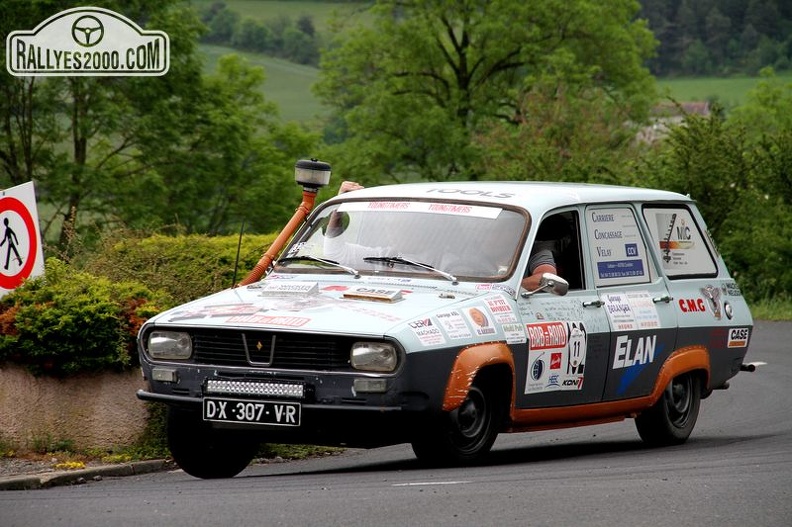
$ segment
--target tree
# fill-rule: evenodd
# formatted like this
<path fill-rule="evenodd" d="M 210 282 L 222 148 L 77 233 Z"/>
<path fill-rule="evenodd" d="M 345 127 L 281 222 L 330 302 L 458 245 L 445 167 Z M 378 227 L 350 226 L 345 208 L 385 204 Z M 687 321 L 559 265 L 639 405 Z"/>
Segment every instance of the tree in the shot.
<path fill-rule="evenodd" d="M 3 70 L 0 74 L 0 187 L 18 185 L 36 178 L 40 175 L 42 165 L 52 160 L 55 152 L 57 122 L 52 118 L 55 103 L 42 95 L 39 89 L 43 81 L 35 77 L 12 77 L 6 73 L 6 55 L 4 51 L 0 57 L 0 66 Z M 53 13 L 64 7 L 61 2 L 41 2 L 31 3 L 25 0 L 9 0 L 0 4 L 0 37 L 5 44 L 9 32 L 18 29 L 29 29 L 34 27 Z"/>
<path fill-rule="evenodd" d="M 233 46 L 239 49 L 260 52 L 265 52 L 271 48 L 271 37 L 269 29 L 263 24 L 252 19 L 247 18 L 239 25 L 233 37 L 232 42 Z"/>
<path fill-rule="evenodd" d="M 179 101 L 165 100 L 146 118 L 167 122 L 166 130 L 173 136 L 166 142 L 156 133 L 146 138 L 140 150 L 155 166 L 138 185 L 127 187 L 127 193 L 115 193 L 121 205 L 117 210 L 125 224 L 140 227 L 177 225 L 180 230 L 213 234 L 237 231 L 242 220 L 253 231 L 270 232 L 278 228 L 289 218 L 300 198 L 300 190 L 293 182 L 293 165 L 299 157 L 310 155 L 316 138 L 295 125 L 281 125 L 275 105 L 265 100 L 260 90 L 264 77 L 263 69 L 250 67 L 239 56 L 231 55 L 220 59 L 216 74 L 198 79 L 190 91 L 182 91 Z"/>
<path fill-rule="evenodd" d="M 382 0 L 372 9 L 373 25 L 345 33 L 322 58 L 322 76 L 316 93 L 342 116 L 348 135 L 342 147 L 335 147 L 336 162 L 347 173 L 365 181 L 372 174 L 384 174 L 394 180 L 421 179 L 478 178 L 474 136 L 493 121 L 518 122 L 522 96 L 536 83 L 553 77 L 576 86 L 589 86 L 608 94 L 611 99 L 630 108 L 636 118 L 640 118 L 648 108 L 652 95 L 652 80 L 642 63 L 653 51 L 655 42 L 644 21 L 634 19 L 639 5 L 632 0 L 601 2 L 592 0 L 524 2 L 500 0 L 484 3 L 473 0 L 455 1 Z"/>
<path fill-rule="evenodd" d="M 233 59 L 227 59 L 214 77 L 204 78 L 196 46 L 202 27 L 191 10 L 177 2 L 151 2 L 128 4 L 120 12 L 169 34 L 171 45 L 171 68 L 163 77 L 56 77 L 34 80 L 2 76 L 2 88 L 11 100 L 0 102 L 2 129 L 0 133 L 1 182 L 19 183 L 36 178 L 46 240 L 57 240 L 63 251 L 75 235 L 116 226 L 120 223 L 138 227 L 174 225 L 191 232 L 235 232 L 244 217 L 258 229 L 278 229 L 291 213 L 286 204 L 270 206 L 271 194 L 278 195 L 284 178 L 289 178 L 297 156 L 310 155 L 315 138 L 298 128 L 281 126 L 274 105 L 263 100 L 260 87 L 264 75 Z M 40 15 L 28 2 L 19 2 L 13 16 L 34 18 Z M 247 190 L 253 188 L 259 200 L 248 199 Z M 49 15 L 72 5 L 58 5 Z M 34 27 L 37 22 L 20 27 Z"/>
<path fill-rule="evenodd" d="M 765 77 L 749 95 L 747 103 L 733 110 L 727 118 L 717 112 L 707 117 L 688 115 L 681 126 L 672 129 L 668 139 L 636 166 L 636 176 L 643 184 L 690 194 L 697 201 L 712 234 L 732 273 L 738 280 L 745 294 L 752 300 L 769 297 L 790 297 L 792 293 L 792 270 L 789 265 L 792 255 L 792 116 L 792 84 L 784 85 L 773 77 L 772 70 L 762 72 Z"/>
<path fill-rule="evenodd" d="M 239 14 L 223 6 L 214 15 L 208 22 L 209 31 L 205 37 L 205 41 L 210 42 L 224 44 L 230 43 L 239 24 Z"/>
<path fill-rule="evenodd" d="M 631 168 L 647 145 L 635 140 L 638 127 L 627 125 L 627 112 L 615 105 L 602 93 L 586 88 L 567 86 L 564 90 L 553 84 L 546 86 L 537 86 L 524 96 L 520 113 L 523 120 L 516 124 L 499 122 L 493 123 L 493 127 L 477 137 L 476 142 L 481 151 L 482 172 L 486 172 L 485 179 L 506 180 L 540 180 L 585 182 L 615 184 L 631 184 Z"/>

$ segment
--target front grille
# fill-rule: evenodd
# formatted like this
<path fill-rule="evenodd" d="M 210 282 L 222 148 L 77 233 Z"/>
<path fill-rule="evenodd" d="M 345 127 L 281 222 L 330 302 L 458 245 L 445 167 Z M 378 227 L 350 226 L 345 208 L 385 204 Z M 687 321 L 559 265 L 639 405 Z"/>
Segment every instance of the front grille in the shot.
<path fill-rule="evenodd" d="M 354 339 L 334 336 L 259 331 L 205 330 L 191 332 L 193 340 L 193 359 L 195 363 L 240 367 L 261 366 L 282 369 L 309 370 L 347 370 L 351 368 L 349 362 L 350 349 Z"/>

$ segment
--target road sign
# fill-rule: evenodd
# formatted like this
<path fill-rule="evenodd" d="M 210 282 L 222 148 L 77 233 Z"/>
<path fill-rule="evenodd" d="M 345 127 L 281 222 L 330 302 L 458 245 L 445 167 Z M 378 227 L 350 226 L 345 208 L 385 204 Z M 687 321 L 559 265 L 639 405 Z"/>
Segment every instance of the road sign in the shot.
<path fill-rule="evenodd" d="M 29 182 L 6 190 L 0 190 L 0 297 L 21 285 L 24 280 L 44 273 L 44 265 L 34 187 L 33 183 Z"/>

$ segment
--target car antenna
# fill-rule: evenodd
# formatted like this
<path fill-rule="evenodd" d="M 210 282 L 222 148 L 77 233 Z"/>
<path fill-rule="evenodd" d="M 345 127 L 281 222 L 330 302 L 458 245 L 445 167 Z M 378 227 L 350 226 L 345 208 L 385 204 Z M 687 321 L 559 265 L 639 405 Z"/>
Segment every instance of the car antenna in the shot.
<path fill-rule="evenodd" d="M 231 287 L 233 288 L 237 282 L 236 281 L 240 257 L 242 238 L 245 226 L 245 221 L 243 218 L 241 225 L 239 234 L 238 245 L 237 249 L 232 282 Z"/>

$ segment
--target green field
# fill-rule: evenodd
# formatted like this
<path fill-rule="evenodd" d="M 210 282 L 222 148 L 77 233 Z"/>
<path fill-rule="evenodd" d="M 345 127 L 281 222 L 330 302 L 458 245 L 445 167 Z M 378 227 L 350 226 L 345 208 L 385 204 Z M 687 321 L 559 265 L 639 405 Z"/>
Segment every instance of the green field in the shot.
<path fill-rule="evenodd" d="M 309 123 L 319 117 L 326 116 L 328 112 L 320 103 L 311 92 L 311 86 L 316 80 L 318 76 L 318 68 L 302 65 L 256 53 L 241 52 L 227 47 L 201 44 L 199 49 L 205 60 L 205 68 L 207 72 L 213 72 L 220 55 L 235 54 L 244 58 L 251 65 L 263 67 L 265 72 L 265 80 L 262 91 L 267 100 L 274 102 L 278 105 L 281 116 L 284 120 L 292 120 Z"/>
<path fill-rule="evenodd" d="M 731 108 L 746 102 L 748 92 L 754 88 L 761 79 L 756 77 L 716 78 L 705 78 L 658 79 L 658 85 L 661 94 L 670 96 L 680 102 L 695 101 L 716 100 L 727 108 Z M 792 71 L 781 74 L 777 74 L 777 78 L 785 84 L 792 83 Z"/>
<path fill-rule="evenodd" d="M 307 1 L 297 0 L 222 0 L 231 11 L 239 13 L 242 19 L 249 18 L 260 22 L 276 19 L 281 16 L 286 16 L 294 20 L 305 15 L 310 16 L 318 33 L 324 34 L 329 30 L 331 22 L 335 16 L 346 24 L 355 22 L 359 20 L 365 20 L 366 14 L 361 12 L 370 6 L 369 2 L 360 3 Z M 215 2 L 217 0 L 193 0 L 192 4 L 200 9 Z"/>

